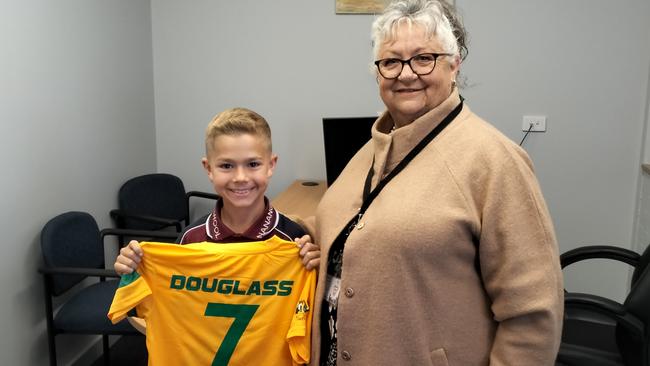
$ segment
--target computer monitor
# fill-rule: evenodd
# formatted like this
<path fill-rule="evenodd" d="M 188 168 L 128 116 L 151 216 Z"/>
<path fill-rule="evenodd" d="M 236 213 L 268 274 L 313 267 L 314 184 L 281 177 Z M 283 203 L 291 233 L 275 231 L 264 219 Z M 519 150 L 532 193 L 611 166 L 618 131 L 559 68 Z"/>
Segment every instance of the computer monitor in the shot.
<path fill-rule="evenodd" d="M 373 124 L 378 117 L 347 117 L 323 118 L 323 129 L 325 156 L 327 185 L 330 186 L 335 180 L 353 156 L 371 137 L 371 128 Z"/>

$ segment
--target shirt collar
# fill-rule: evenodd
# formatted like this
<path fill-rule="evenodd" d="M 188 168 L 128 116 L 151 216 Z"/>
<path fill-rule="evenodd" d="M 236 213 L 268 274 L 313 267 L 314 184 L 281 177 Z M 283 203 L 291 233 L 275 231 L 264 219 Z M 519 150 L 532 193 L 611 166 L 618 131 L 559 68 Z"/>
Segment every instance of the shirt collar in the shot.
<path fill-rule="evenodd" d="M 457 88 L 455 88 L 447 99 L 439 105 L 426 113 L 409 124 L 393 131 L 391 129 L 394 123 L 389 112 L 385 111 L 378 119 L 373 126 L 371 133 L 373 142 L 375 146 L 374 153 L 374 171 L 383 173 L 377 174 L 373 178 L 373 186 L 382 178 L 386 175 L 431 131 L 460 103 L 461 99 Z"/>
<path fill-rule="evenodd" d="M 206 226 L 207 235 L 215 242 L 246 241 L 258 241 L 263 239 L 273 232 L 278 223 L 279 215 L 275 209 L 270 205 L 269 200 L 265 197 L 264 199 L 265 205 L 263 213 L 244 233 L 236 233 L 222 222 L 221 217 L 221 211 L 223 207 L 223 203 L 222 198 L 218 200 L 212 212 L 207 219 Z"/>

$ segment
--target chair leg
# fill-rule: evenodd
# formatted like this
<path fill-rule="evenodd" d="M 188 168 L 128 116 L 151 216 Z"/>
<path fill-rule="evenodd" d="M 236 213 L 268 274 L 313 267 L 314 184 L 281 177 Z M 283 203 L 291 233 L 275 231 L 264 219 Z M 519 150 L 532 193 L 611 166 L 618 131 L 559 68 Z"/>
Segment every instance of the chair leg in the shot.
<path fill-rule="evenodd" d="M 107 335 L 102 335 L 103 355 L 104 366 L 109 366 L 110 364 L 110 355 L 109 340 L 109 336 Z"/>
<path fill-rule="evenodd" d="M 48 331 L 48 336 L 47 334 L 48 339 L 49 357 L 50 362 L 50 366 L 57 366 L 56 346 L 55 345 L 55 335 L 51 334 L 52 333 Z"/>
<path fill-rule="evenodd" d="M 53 310 L 51 288 L 52 285 L 51 278 L 47 276 L 44 276 L 44 294 L 45 302 L 46 320 L 47 336 L 50 362 L 50 366 L 57 366 L 56 348 L 55 341 L 55 335 L 53 320 Z"/>

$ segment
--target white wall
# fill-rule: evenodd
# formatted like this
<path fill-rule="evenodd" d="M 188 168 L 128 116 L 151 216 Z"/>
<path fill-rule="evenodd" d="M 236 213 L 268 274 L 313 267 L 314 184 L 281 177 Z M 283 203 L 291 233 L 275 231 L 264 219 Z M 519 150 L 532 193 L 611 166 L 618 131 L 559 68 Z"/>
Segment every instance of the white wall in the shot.
<path fill-rule="evenodd" d="M 650 242 L 650 174 L 646 173 L 642 173 L 640 177 L 640 189 L 637 214 L 637 226 L 635 232 L 635 243 L 634 250 L 640 253 L 644 251 Z"/>
<path fill-rule="evenodd" d="M 116 194 L 120 184 L 129 177 L 146 172 L 154 171 L 156 167 L 153 98 L 150 9 L 149 0 L 129 0 L 109 1 L 97 0 L 27 1 L 2 1 L 0 8 L 0 163 L 2 170 L 0 205 L 2 212 L 0 222 L 3 234 L 0 262 L 0 365 L 45 365 L 47 360 L 42 280 L 36 269 L 42 261 L 39 240 L 40 229 L 48 219 L 62 212 L 73 210 L 87 211 L 96 217 L 101 227 L 110 226 L 108 211 L 116 206 Z M 67 364 L 90 338 L 79 336 L 60 336 L 60 365 Z"/>
<path fill-rule="evenodd" d="M 650 172 L 646 172 L 642 170 L 639 173 L 639 181 L 637 207 L 635 227 L 634 249 L 639 252 L 643 252 L 648 246 L 650 242 Z M 645 139 L 641 156 L 643 164 L 650 164 L 650 87 L 650 75 L 647 82 L 648 94 L 646 103 L 645 126 L 644 134 Z"/>
<path fill-rule="evenodd" d="M 521 119 L 524 114 L 545 114 L 548 118 L 548 132 L 529 136 L 525 144 L 533 159 L 555 223 L 562 252 L 584 244 L 612 244 L 631 248 L 647 86 L 650 57 L 650 4 L 647 0 L 611 1 L 573 1 L 457 0 L 470 34 L 470 54 L 463 68 L 471 86 L 463 92 L 471 108 L 517 142 L 522 138 Z M 192 189 L 211 189 L 199 166 L 204 128 L 214 114 L 225 108 L 240 105 L 256 110 L 269 119 L 274 135 L 274 147 L 281 160 L 269 194 L 274 195 L 296 178 L 324 178 L 321 118 L 325 116 L 370 116 L 382 108 L 374 79 L 369 73 L 371 15 L 334 15 L 334 1 L 196 1 L 191 4 L 167 0 L 153 0 L 152 4 L 158 169 L 176 172 Z M 567 286 L 570 290 L 592 291 L 621 299 L 625 290 L 620 284 L 626 281 L 627 268 L 594 263 L 566 270 Z"/>
<path fill-rule="evenodd" d="M 200 166 L 200 159 L 204 152 L 203 139 L 205 127 L 214 115 L 224 109 L 235 106 L 244 106 L 257 111 L 269 121 L 273 132 L 274 151 L 279 155 L 279 166 L 269 189 L 271 197 L 297 178 L 325 178 L 321 126 L 322 116 L 358 116 L 375 115 L 383 107 L 377 96 L 376 83 L 369 71 L 370 55 L 369 16 L 338 16 L 334 14 L 334 1 L 194 1 L 191 6 L 182 1 L 152 1 L 152 8 L 158 167 L 160 171 L 174 171 L 193 189 L 212 190 Z"/>

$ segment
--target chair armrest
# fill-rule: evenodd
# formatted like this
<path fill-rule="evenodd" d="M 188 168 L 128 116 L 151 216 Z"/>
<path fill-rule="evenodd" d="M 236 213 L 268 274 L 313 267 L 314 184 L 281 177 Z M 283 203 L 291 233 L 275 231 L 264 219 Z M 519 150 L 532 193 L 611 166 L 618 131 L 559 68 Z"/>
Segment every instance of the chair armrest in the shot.
<path fill-rule="evenodd" d="M 624 315 L 626 312 L 625 308 L 620 303 L 600 296 L 582 293 L 566 292 L 565 295 L 565 305 L 568 307 L 573 307 L 584 308 L 596 311 L 605 315 L 610 315 L 614 314 L 618 316 Z"/>
<path fill-rule="evenodd" d="M 178 220 L 163 218 L 155 216 L 148 215 L 136 214 L 123 210 L 118 209 L 114 209 L 110 211 L 110 216 L 114 219 L 131 219 L 144 221 L 150 223 L 160 224 L 166 226 L 174 226 L 179 233 L 182 229 L 181 222 Z"/>
<path fill-rule="evenodd" d="M 100 233 L 102 239 L 107 236 L 127 236 L 134 237 L 151 238 L 172 239 L 176 239 L 180 233 L 168 231 L 155 231 L 143 230 L 123 229 L 107 228 L 101 230 Z"/>
<path fill-rule="evenodd" d="M 87 268 L 77 267 L 39 267 L 38 271 L 45 275 L 83 275 L 97 277 L 110 277 L 121 278 L 114 270 L 106 269 Z"/>
<path fill-rule="evenodd" d="M 193 196 L 196 197 L 210 199 L 216 200 L 219 199 L 219 195 L 212 193 L 205 192 L 199 191 L 190 191 L 186 193 L 186 197 L 189 202 L 189 198 Z"/>
<path fill-rule="evenodd" d="M 640 255 L 633 251 L 624 248 L 612 246 L 584 246 L 567 251 L 560 256 L 561 267 L 564 268 L 567 266 L 576 262 L 588 259 L 611 259 L 623 262 L 635 267 L 638 265 L 640 259 Z"/>
<path fill-rule="evenodd" d="M 178 232 L 166 231 L 153 231 L 145 230 L 123 229 L 108 228 L 100 230 L 100 235 L 105 246 L 106 242 L 104 239 L 107 236 L 120 236 L 137 237 L 142 238 L 148 240 L 153 238 L 160 239 L 171 239 L 176 240 L 179 234 Z M 127 243 L 118 243 L 118 248 L 124 247 Z"/>
<path fill-rule="evenodd" d="M 643 335 L 645 326 L 642 321 L 632 314 L 628 312 L 621 304 L 612 300 L 602 297 L 596 295 L 580 293 L 565 293 L 565 308 L 578 308 L 592 311 L 610 318 L 616 321 L 620 324 L 640 335 Z"/>

